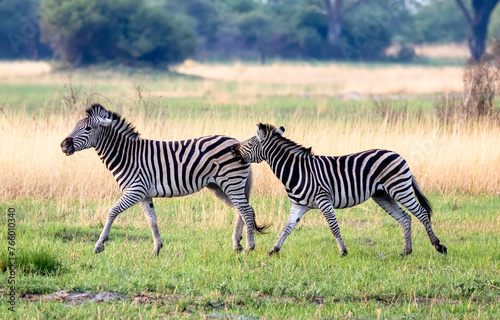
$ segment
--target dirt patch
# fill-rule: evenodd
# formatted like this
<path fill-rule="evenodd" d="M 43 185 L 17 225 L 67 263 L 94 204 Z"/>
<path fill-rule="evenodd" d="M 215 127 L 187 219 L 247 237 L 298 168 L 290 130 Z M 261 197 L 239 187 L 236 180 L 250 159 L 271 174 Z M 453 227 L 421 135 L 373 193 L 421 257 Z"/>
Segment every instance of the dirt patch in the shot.
<path fill-rule="evenodd" d="M 61 290 L 51 294 L 45 295 L 27 295 L 24 297 L 31 301 L 39 300 L 44 301 L 54 301 L 63 303 L 67 305 L 76 305 L 85 303 L 90 302 L 106 302 L 129 299 L 129 297 L 115 292 L 110 291 L 106 291 L 99 293 L 93 293 L 89 291 L 81 292 L 69 292 L 66 290 Z"/>
<path fill-rule="evenodd" d="M 149 304 L 153 303 L 168 304 L 174 303 L 185 296 L 180 295 L 158 296 L 150 295 L 143 293 L 136 294 L 132 296 L 121 294 L 111 291 L 106 291 L 98 293 L 94 293 L 89 291 L 79 292 L 70 292 L 67 290 L 61 290 L 47 295 L 35 294 L 21 294 L 20 297 L 28 300 L 29 301 L 54 301 L 63 303 L 69 305 L 76 305 L 90 302 L 94 302 L 98 303 L 125 300 L 129 300 L 133 305 L 142 304 Z"/>
<path fill-rule="evenodd" d="M 33 294 L 27 294 L 19 296 L 30 301 L 54 301 L 63 303 L 67 305 L 77 305 L 90 302 L 99 303 L 126 300 L 135 305 L 157 304 L 164 305 L 171 305 L 176 303 L 181 299 L 187 297 L 182 295 L 155 295 L 144 293 L 136 294 L 132 296 L 120 294 L 112 291 L 106 291 L 98 293 L 93 293 L 89 291 L 81 292 L 69 292 L 66 290 L 58 291 L 47 295 Z M 462 301 L 453 299 L 442 298 L 438 297 L 434 298 L 415 298 L 410 301 L 405 299 L 376 297 L 363 297 L 356 299 L 342 299 L 336 298 L 332 299 L 327 297 L 315 296 L 304 300 L 293 297 L 272 297 L 258 293 L 253 295 L 254 299 L 265 301 L 276 301 L 296 303 L 307 302 L 321 305 L 326 303 L 353 302 L 357 301 L 361 302 L 376 301 L 385 305 L 389 308 L 398 303 L 413 303 L 417 305 L 448 304 L 454 305 L 462 303 Z M 236 302 L 235 297 L 230 295 L 226 297 L 226 302 L 242 305 L 240 301 Z M 224 302 L 219 305 L 215 305 L 209 304 L 212 309 L 220 309 L 224 306 Z"/>
<path fill-rule="evenodd" d="M 143 304 L 147 304 L 158 303 L 163 305 L 166 304 L 172 304 L 185 297 L 186 296 L 178 295 L 158 296 L 150 295 L 143 293 L 139 293 L 129 298 L 133 301 L 131 303 L 134 305 Z"/>
<path fill-rule="evenodd" d="M 334 299 L 333 302 L 336 303 L 344 301 L 345 302 L 359 301 L 360 302 L 376 301 L 380 303 L 384 304 L 389 308 L 396 304 L 401 303 L 412 303 L 416 305 L 424 305 L 443 304 L 447 304 L 454 305 L 462 303 L 462 301 L 453 299 L 442 298 L 438 297 L 434 298 L 415 298 L 410 301 L 390 298 L 374 297 L 364 297 L 362 298 L 349 300 L 349 299 L 344 300 L 340 299 Z"/>

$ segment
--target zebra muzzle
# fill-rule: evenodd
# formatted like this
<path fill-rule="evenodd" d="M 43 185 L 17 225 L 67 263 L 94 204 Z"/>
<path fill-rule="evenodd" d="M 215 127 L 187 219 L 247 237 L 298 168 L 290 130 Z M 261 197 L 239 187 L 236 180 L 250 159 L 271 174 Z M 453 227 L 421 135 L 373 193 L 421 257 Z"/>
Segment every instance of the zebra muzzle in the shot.
<path fill-rule="evenodd" d="M 70 156 L 71 155 L 75 152 L 73 144 L 73 138 L 69 138 L 69 137 L 62 141 L 60 145 L 61 147 L 62 152 L 66 154 L 66 156 Z"/>
<path fill-rule="evenodd" d="M 242 164 L 246 164 L 246 162 L 243 158 L 239 150 L 240 144 L 236 144 L 232 146 L 230 150 L 233 155 L 234 156 L 238 158 L 240 163 Z"/>

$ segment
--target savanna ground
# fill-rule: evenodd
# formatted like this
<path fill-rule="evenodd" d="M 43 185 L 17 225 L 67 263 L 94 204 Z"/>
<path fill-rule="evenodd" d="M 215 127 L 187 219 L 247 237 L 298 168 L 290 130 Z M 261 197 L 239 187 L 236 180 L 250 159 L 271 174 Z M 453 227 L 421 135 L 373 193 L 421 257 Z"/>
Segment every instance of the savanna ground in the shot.
<path fill-rule="evenodd" d="M 53 71 L 46 64 L 4 63 L 0 69 L 0 151 L 0 222 L 2 237 L 0 244 L 0 319 L 230 318 L 245 319 L 308 319 L 312 318 L 401 319 L 439 318 L 496 319 L 500 317 L 500 129 L 496 122 L 447 122 L 437 116 L 436 105 L 446 105 L 446 97 L 460 95 L 463 74 L 460 67 L 283 63 L 263 67 L 245 64 L 217 65 L 186 63 L 174 73 L 135 73 L 97 70 Z M 343 259 L 320 211 L 309 212 L 285 243 L 279 255 L 267 257 L 288 216 L 290 206 L 283 189 L 265 163 L 253 165 L 254 185 L 251 200 L 259 222 L 272 223 L 269 234 L 256 237 L 257 249 L 248 255 L 233 253 L 231 239 L 234 212 L 206 191 L 184 198 L 155 200 L 160 232 L 165 245 L 159 257 L 151 257 L 152 236 L 138 205 L 121 214 L 115 221 L 105 251 L 95 256 L 92 252 L 110 206 L 120 197 L 116 185 L 92 149 L 65 158 L 59 147 L 60 141 L 69 133 L 89 102 L 97 102 L 127 117 L 144 137 L 165 140 L 183 139 L 210 134 L 226 134 L 242 140 L 254 134 L 257 121 L 287 126 L 286 136 L 312 148 L 316 154 L 338 155 L 373 148 L 390 148 L 404 156 L 434 206 L 433 229 L 448 248 L 448 256 L 438 254 L 430 244 L 423 226 L 413 218 L 414 252 L 402 259 L 403 235 L 398 224 L 370 200 L 355 208 L 336 211 L 349 255 Z M 16 209 L 16 312 L 9 311 L 8 208 Z"/>

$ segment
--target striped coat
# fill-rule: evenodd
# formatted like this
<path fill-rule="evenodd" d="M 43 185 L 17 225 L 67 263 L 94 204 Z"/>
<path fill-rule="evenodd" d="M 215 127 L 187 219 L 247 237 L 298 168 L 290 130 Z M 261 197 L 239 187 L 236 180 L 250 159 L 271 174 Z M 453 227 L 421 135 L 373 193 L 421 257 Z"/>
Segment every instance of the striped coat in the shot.
<path fill-rule="evenodd" d="M 233 246 L 235 250 L 241 250 L 241 242 L 243 223 L 247 228 L 247 251 L 254 248 L 254 230 L 260 232 L 265 228 L 256 225 L 254 212 L 248 201 L 251 184 L 251 173 L 249 164 L 242 164 L 231 154 L 231 147 L 239 141 L 229 137 L 217 135 L 182 141 L 159 141 L 142 139 L 132 126 L 115 113 L 109 111 L 99 105 L 94 105 L 86 111 L 87 117 L 78 121 L 73 131 L 61 143 L 62 151 L 68 156 L 75 152 L 89 148 L 94 148 L 102 161 L 113 175 L 123 193 L 117 203 L 110 209 L 105 226 L 95 246 L 94 253 L 98 253 L 104 250 L 104 242 L 108 240 L 109 232 L 114 219 L 123 211 L 136 204 L 140 203 L 152 232 L 154 240 L 154 253 L 158 254 L 163 244 L 158 230 L 156 215 L 152 198 L 157 197 L 175 197 L 189 195 L 207 187 L 215 191 L 216 195 L 227 204 L 236 207 L 237 217 L 233 237 Z"/>
<path fill-rule="evenodd" d="M 259 124 L 257 128 L 257 135 L 237 145 L 233 152 L 245 163 L 266 161 L 279 180 L 284 184 L 291 203 L 291 213 L 279 239 L 271 250 L 270 254 L 278 252 L 286 238 L 292 231 L 303 215 L 310 209 L 320 209 L 324 215 L 343 255 L 348 253 L 341 236 L 334 209 L 348 208 L 361 203 L 371 198 L 400 223 L 404 231 L 405 239 L 404 255 L 412 252 L 411 235 L 411 217 L 399 206 L 398 202 L 410 211 L 425 227 L 431 242 L 440 253 L 447 253 L 446 247 L 440 243 L 431 226 L 431 206 L 421 191 L 406 162 L 400 155 L 391 151 L 375 149 L 344 156 L 314 156 L 310 148 L 305 148 L 284 137 L 285 127 L 277 128 L 271 125 Z"/>

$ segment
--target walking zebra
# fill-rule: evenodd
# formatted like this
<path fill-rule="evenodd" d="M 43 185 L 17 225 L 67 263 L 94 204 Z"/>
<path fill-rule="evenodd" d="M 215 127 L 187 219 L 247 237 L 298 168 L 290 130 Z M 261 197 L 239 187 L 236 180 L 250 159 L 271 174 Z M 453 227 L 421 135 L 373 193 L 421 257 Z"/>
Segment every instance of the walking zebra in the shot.
<path fill-rule="evenodd" d="M 205 187 L 214 190 L 216 195 L 227 204 L 235 207 L 238 212 L 233 234 L 233 248 L 238 251 L 242 249 L 241 242 L 243 224 L 246 224 L 246 251 L 254 249 L 254 230 L 261 233 L 267 226 L 258 226 L 255 222 L 254 209 L 247 203 L 251 185 L 251 173 L 249 164 L 242 164 L 231 154 L 231 147 L 239 141 L 226 136 L 216 135 L 181 141 L 158 141 L 142 139 L 132 126 L 115 113 L 108 111 L 100 105 L 96 104 L 86 110 L 87 117 L 78 121 L 73 131 L 61 143 L 62 152 L 69 156 L 75 152 L 93 147 L 105 165 L 112 173 L 123 195 L 108 213 L 106 223 L 95 246 L 94 254 L 104 251 L 104 242 L 108 240 L 110 229 L 114 220 L 120 213 L 134 205 L 140 203 L 152 232 L 154 243 L 153 253 L 158 254 L 163 245 L 157 225 L 157 220 L 152 198 L 157 197 L 177 197 L 194 193 Z"/>
<path fill-rule="evenodd" d="M 361 203 L 371 198 L 391 216 L 399 222 L 404 231 L 405 244 L 403 255 L 410 254 L 412 250 L 411 233 L 411 217 L 399 206 L 398 202 L 408 209 L 425 227 L 431 242 L 439 253 L 447 253 L 446 247 L 442 245 L 432 229 L 430 218 L 432 210 L 429 202 L 422 193 L 405 160 L 399 155 L 391 151 L 375 149 L 349 155 L 332 157 L 328 156 L 314 156 L 310 148 L 305 148 L 282 136 L 285 130 L 284 126 L 277 128 L 268 124 L 257 124 L 257 135 L 233 147 L 233 153 L 239 157 L 242 163 L 266 161 L 279 179 L 284 185 L 291 203 L 290 215 L 280 237 L 268 254 L 277 253 L 285 240 L 305 213 L 311 209 L 320 209 L 328 222 L 331 231 L 335 237 L 342 255 L 347 255 L 347 249 L 342 240 L 334 209 L 347 208 Z M 414 191 L 418 201 L 414 197 Z"/>

